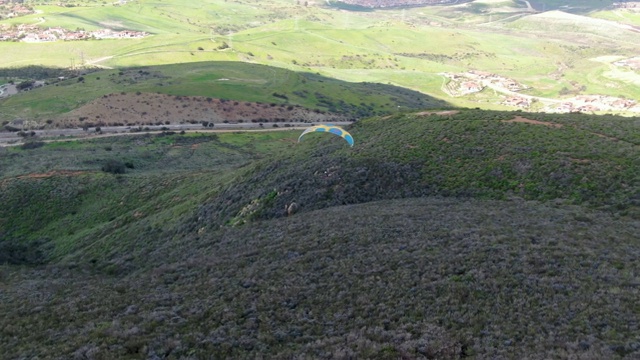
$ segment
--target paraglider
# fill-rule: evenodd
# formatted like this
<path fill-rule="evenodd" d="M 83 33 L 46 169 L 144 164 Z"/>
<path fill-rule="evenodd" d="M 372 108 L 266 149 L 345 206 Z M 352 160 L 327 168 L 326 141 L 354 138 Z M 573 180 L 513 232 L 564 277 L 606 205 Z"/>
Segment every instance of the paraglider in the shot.
<path fill-rule="evenodd" d="M 299 136 L 298 141 L 299 142 L 301 141 L 302 137 L 309 133 L 314 132 L 326 132 L 334 134 L 339 136 L 346 140 L 348 144 L 352 147 L 354 146 L 354 140 L 350 133 L 338 126 L 330 124 L 318 125 L 309 127 Z"/>

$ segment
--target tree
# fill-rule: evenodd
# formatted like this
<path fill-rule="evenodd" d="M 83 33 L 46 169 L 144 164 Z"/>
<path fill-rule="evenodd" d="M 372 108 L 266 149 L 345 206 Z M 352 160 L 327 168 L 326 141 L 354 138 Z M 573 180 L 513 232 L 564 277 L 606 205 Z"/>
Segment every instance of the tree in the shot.
<path fill-rule="evenodd" d="M 31 88 L 35 82 L 34 80 L 27 80 L 19 83 L 16 87 L 19 90 L 23 90 Z"/>

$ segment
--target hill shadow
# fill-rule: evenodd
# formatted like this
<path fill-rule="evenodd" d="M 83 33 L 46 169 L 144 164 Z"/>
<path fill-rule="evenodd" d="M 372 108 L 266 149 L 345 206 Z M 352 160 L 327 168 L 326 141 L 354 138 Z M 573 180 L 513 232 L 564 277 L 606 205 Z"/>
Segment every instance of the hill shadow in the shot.
<path fill-rule="evenodd" d="M 394 85 L 366 82 L 355 83 L 336 79 L 315 73 L 301 72 L 267 65 L 228 61 L 201 62 L 122 68 L 115 70 L 84 69 L 74 72 L 60 68 L 34 67 L 0 69 L 0 75 L 6 78 L 42 80 L 51 85 L 77 77 L 79 81 L 69 81 L 56 93 L 63 98 L 65 92 L 74 98 L 73 108 L 61 107 L 57 110 L 46 106 L 47 116 L 60 116 L 81 107 L 97 98 L 117 92 L 145 92 L 181 96 L 196 96 L 288 106 L 299 106 L 314 111 L 340 114 L 354 121 L 361 118 L 411 110 L 452 108 L 451 104 L 424 93 Z M 47 86 L 29 91 L 13 103 L 17 112 L 22 106 L 32 109 L 34 120 L 46 115 L 38 113 L 39 104 L 49 101 Z M 4 121 L 15 118 L 7 111 Z"/>

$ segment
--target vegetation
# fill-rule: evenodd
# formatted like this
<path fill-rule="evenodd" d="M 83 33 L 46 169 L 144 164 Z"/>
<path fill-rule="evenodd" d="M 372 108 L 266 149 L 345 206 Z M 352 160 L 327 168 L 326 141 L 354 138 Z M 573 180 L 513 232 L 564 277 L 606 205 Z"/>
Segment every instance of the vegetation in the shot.
<path fill-rule="evenodd" d="M 68 68 L 82 73 L 100 67 L 119 69 L 147 66 L 226 61 L 259 64 L 329 77 L 346 81 L 391 84 L 415 90 L 458 106 L 508 109 L 497 95 L 489 90 L 453 98 L 443 91 L 443 72 L 458 73 L 470 70 L 482 70 L 510 78 L 529 86 L 528 95 L 562 99 L 561 89 L 584 89 L 580 94 L 597 94 L 634 99 L 640 98 L 636 75 L 614 64 L 616 60 L 635 56 L 639 43 L 633 28 L 640 22 L 631 10 L 612 10 L 613 1 L 582 1 L 578 4 L 549 0 L 529 1 L 539 13 L 527 10 L 524 1 L 476 1 L 458 6 L 433 6 L 358 12 L 337 10 L 323 2 L 311 4 L 280 0 L 266 0 L 258 8 L 250 2 L 221 3 L 208 1 L 187 5 L 182 1 L 168 0 L 161 3 L 130 2 L 116 5 L 85 1 L 82 6 L 62 7 L 50 2 L 33 4 L 40 13 L 0 21 L 0 25 L 9 25 L 40 23 L 43 28 L 60 26 L 69 29 L 95 30 L 99 28 L 144 31 L 152 35 L 138 39 L 114 39 L 42 43 L 0 42 L 0 61 L 6 69 L 33 65 Z M 189 72 L 189 65 L 172 69 L 177 74 Z M 235 87 L 239 90 L 231 99 L 249 93 L 245 88 Z M 200 88 L 196 79 L 182 88 Z M 270 87 L 265 94 L 282 91 L 283 87 Z M 207 90 L 205 96 L 224 97 Z M 167 87 L 169 81 L 155 80 Z M 48 55 L 42 58 L 44 45 Z M 0 106 L 12 108 L 3 101 Z"/>
<path fill-rule="evenodd" d="M 414 112 L 361 120 L 349 128 L 357 143 L 351 149 L 337 136 L 311 133 L 302 143 L 296 143 L 298 131 L 270 131 L 250 133 L 129 135 L 83 141 L 52 142 L 30 150 L 18 147 L 0 148 L 0 212 L 3 300 L 0 304 L 0 353 L 9 358 L 26 357 L 218 357 L 225 358 L 272 357 L 459 358 L 533 357 L 634 358 L 638 356 L 637 297 L 640 214 L 639 140 L 633 119 L 613 116 L 554 115 L 466 110 L 456 112 Z M 126 166 L 124 175 L 100 171 L 107 159 Z M 300 204 L 297 213 L 286 217 L 285 205 Z"/>
<path fill-rule="evenodd" d="M 193 108 L 203 105 L 198 103 L 207 98 L 208 103 L 212 99 L 256 102 L 260 104 L 275 104 L 333 113 L 349 119 L 353 119 L 396 111 L 399 105 L 404 109 L 417 109 L 449 106 L 446 102 L 438 100 L 418 92 L 390 85 L 363 83 L 353 84 L 314 74 L 300 73 L 261 65 L 227 62 L 204 62 L 184 65 L 170 65 L 117 70 L 103 70 L 84 75 L 82 81 L 70 78 L 64 80 L 52 79 L 54 86 L 48 86 L 2 100 L 3 111 L 0 115 L 0 120 L 9 121 L 29 114 L 30 119 L 38 121 L 44 126 L 64 126 L 72 115 L 68 112 L 78 109 L 91 102 L 120 94 L 135 94 L 139 96 L 144 93 L 173 95 L 185 102 L 177 105 Z M 130 113 L 142 106 L 139 101 L 129 103 L 124 112 L 126 117 L 118 120 L 137 121 Z M 185 119 L 174 109 L 167 109 L 171 114 L 163 114 L 162 121 L 177 123 Z M 144 99 L 152 107 L 161 106 L 150 99 Z M 110 107 L 115 116 L 116 103 L 103 105 Z"/>
<path fill-rule="evenodd" d="M 567 96 L 599 94 L 633 102 L 640 98 L 633 57 L 637 56 L 639 18 L 631 11 L 611 9 L 612 0 L 586 0 L 572 5 L 560 0 L 501 1 L 480 0 L 454 6 L 417 7 L 357 12 L 338 10 L 329 2 L 270 0 L 256 2 L 198 1 L 23 1 L 35 12 L 4 19 L 13 9 L 1 7 L 0 30 L 14 31 L 22 24 L 90 31 L 105 28 L 147 32 L 144 38 L 50 42 L 0 42 L 0 124 L 22 141 L 20 146 L 0 146 L 0 358 L 87 359 L 311 358 L 418 359 L 505 358 L 640 359 L 639 287 L 640 283 L 640 135 L 637 117 L 618 116 L 618 108 L 598 114 L 505 111 L 508 92 L 488 85 L 483 91 L 452 97 L 447 91 L 449 75 L 471 71 L 493 73 L 525 85 L 534 111 Z M 301 143 L 285 113 L 302 123 L 331 118 L 356 121 L 347 127 L 356 140 L 353 148 L 332 134 L 310 133 Z M 228 121 L 259 123 L 259 131 L 218 132 Z M 55 135 L 54 128 L 82 128 L 92 139 L 82 140 Z M 197 124 L 198 131 L 176 133 L 168 127 L 180 123 Z M 129 126 L 128 133 L 110 134 L 111 126 Z M 142 134 L 151 124 L 162 128 L 162 134 Z"/>

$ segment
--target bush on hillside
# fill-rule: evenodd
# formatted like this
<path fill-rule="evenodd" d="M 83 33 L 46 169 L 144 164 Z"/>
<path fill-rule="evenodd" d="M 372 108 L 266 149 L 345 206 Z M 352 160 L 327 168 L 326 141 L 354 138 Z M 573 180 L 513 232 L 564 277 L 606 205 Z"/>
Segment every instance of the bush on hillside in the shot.
<path fill-rule="evenodd" d="M 126 171 L 126 164 L 120 161 L 112 159 L 111 159 L 109 160 L 108 160 L 103 164 L 101 169 L 102 171 L 114 174 L 124 174 Z"/>
<path fill-rule="evenodd" d="M 24 90 L 32 88 L 35 82 L 36 81 L 31 80 L 28 80 L 21 82 L 15 86 L 19 90 Z"/>
<path fill-rule="evenodd" d="M 45 143 L 41 141 L 30 141 L 21 145 L 21 149 L 27 150 L 41 147 L 45 145 Z"/>
<path fill-rule="evenodd" d="M 44 263 L 45 257 L 41 248 L 45 241 L 41 240 L 36 241 L 26 244 L 15 239 L 11 239 L 0 237 L 0 264 L 21 265 L 36 265 Z"/>

